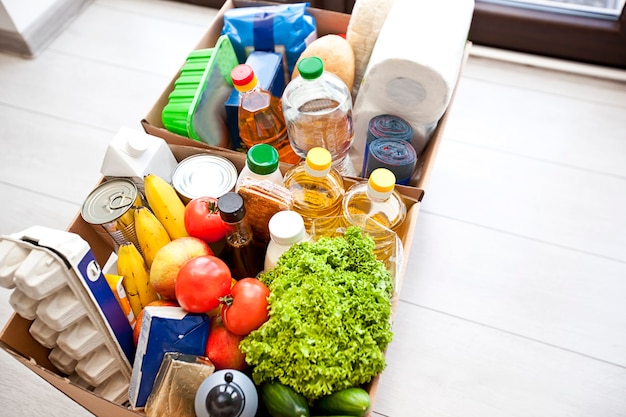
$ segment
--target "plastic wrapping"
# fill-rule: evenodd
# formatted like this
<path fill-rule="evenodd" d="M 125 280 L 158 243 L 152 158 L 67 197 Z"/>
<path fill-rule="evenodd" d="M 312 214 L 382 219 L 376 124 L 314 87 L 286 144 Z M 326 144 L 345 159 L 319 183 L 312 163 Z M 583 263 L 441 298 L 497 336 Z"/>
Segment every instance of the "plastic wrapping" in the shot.
<path fill-rule="evenodd" d="M 164 357 L 158 372 L 152 391 L 146 403 L 145 412 L 148 417 L 172 416 L 181 417 L 195 417 L 195 411 L 194 404 L 197 391 L 204 380 L 214 373 L 215 367 L 208 357 L 183 354 L 179 352 L 167 352 Z"/>
<path fill-rule="evenodd" d="M 249 223 L 252 229 L 255 239 L 265 242 L 269 242 L 270 238 L 269 229 L 269 221 L 272 216 L 280 211 L 287 210 L 291 210 L 293 205 L 293 198 L 291 193 L 288 189 L 269 180 L 260 180 L 250 177 L 246 177 L 242 179 L 238 193 L 242 196 L 247 212 L 251 214 L 248 218 Z"/>
<path fill-rule="evenodd" d="M 233 46 L 239 62 L 245 62 L 248 54 L 253 51 L 281 52 L 283 56 L 283 66 L 285 70 L 285 82 L 289 81 L 297 60 L 308 44 L 317 38 L 315 19 L 306 12 L 309 2 L 291 4 L 236 8 L 227 10 L 224 16 L 224 25 L 221 33 L 228 36 Z"/>

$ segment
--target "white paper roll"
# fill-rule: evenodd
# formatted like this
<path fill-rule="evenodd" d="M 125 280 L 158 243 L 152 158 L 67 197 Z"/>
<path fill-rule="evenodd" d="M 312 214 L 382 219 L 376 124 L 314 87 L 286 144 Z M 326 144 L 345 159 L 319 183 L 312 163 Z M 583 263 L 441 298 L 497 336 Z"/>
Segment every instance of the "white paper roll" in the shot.
<path fill-rule="evenodd" d="M 413 144 L 418 154 L 422 152 L 439 120 L 446 110 L 459 75 L 474 7 L 474 0 L 395 0 L 382 27 L 371 55 L 353 108 L 355 137 L 350 156 L 357 167 L 362 162 L 369 120 L 378 114 L 392 114 L 408 120 L 414 131 Z"/>

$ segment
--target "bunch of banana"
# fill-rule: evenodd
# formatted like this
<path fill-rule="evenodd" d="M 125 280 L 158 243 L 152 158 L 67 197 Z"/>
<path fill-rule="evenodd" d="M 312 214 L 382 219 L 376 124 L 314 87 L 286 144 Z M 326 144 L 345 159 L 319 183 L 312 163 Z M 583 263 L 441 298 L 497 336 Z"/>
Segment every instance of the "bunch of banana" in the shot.
<path fill-rule="evenodd" d="M 149 206 L 157 218 L 165 228 L 171 239 L 188 236 L 184 223 L 184 216 L 185 206 L 173 187 L 162 178 L 154 174 L 149 174 L 144 177 L 144 183 L 145 195 Z"/>
<path fill-rule="evenodd" d="M 127 242 L 119 246 L 117 263 L 118 271 L 118 275 L 123 276 L 123 285 L 135 317 L 138 317 L 144 306 L 158 299 L 158 295 L 149 283 L 149 272 L 143 257 L 132 242 Z"/>
<path fill-rule="evenodd" d="M 168 233 L 163 225 L 151 211 L 146 207 L 142 206 L 134 209 L 135 228 L 135 232 L 140 248 L 139 248 L 144 257 L 148 269 L 151 267 L 154 257 L 159 249 L 171 241 Z"/>
<path fill-rule="evenodd" d="M 121 216 L 117 219 L 117 222 L 118 230 L 122 230 L 127 228 L 127 227 L 133 223 L 134 217 L 133 208 L 131 207 Z"/>

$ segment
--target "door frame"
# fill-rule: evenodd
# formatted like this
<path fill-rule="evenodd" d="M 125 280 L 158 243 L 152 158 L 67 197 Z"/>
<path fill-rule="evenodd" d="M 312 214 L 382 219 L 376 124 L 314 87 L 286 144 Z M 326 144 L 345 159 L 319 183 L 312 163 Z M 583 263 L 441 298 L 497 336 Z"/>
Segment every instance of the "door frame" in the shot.
<path fill-rule="evenodd" d="M 519 8 L 505 5 L 483 2 L 476 0 L 474 13 L 469 35 L 470 40 L 475 44 L 564 59 L 619 68 L 626 68 L 626 6 L 617 20 L 594 18 L 584 16 L 524 8 Z"/>

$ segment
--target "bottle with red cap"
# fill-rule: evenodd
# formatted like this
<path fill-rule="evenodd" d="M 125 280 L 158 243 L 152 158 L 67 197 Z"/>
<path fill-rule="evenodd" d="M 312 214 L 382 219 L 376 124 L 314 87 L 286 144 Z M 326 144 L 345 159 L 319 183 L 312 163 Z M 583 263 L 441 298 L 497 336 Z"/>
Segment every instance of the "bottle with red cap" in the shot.
<path fill-rule="evenodd" d="M 252 67 L 246 64 L 240 64 L 231 70 L 231 79 L 236 90 L 240 93 L 239 116 L 239 134 L 245 147 L 250 148 L 256 144 L 268 144 L 274 147 L 278 152 L 280 161 L 292 164 L 299 163 L 301 158 L 294 153 L 288 137 L 280 99 L 274 96 L 266 90 L 261 88 Z"/>

